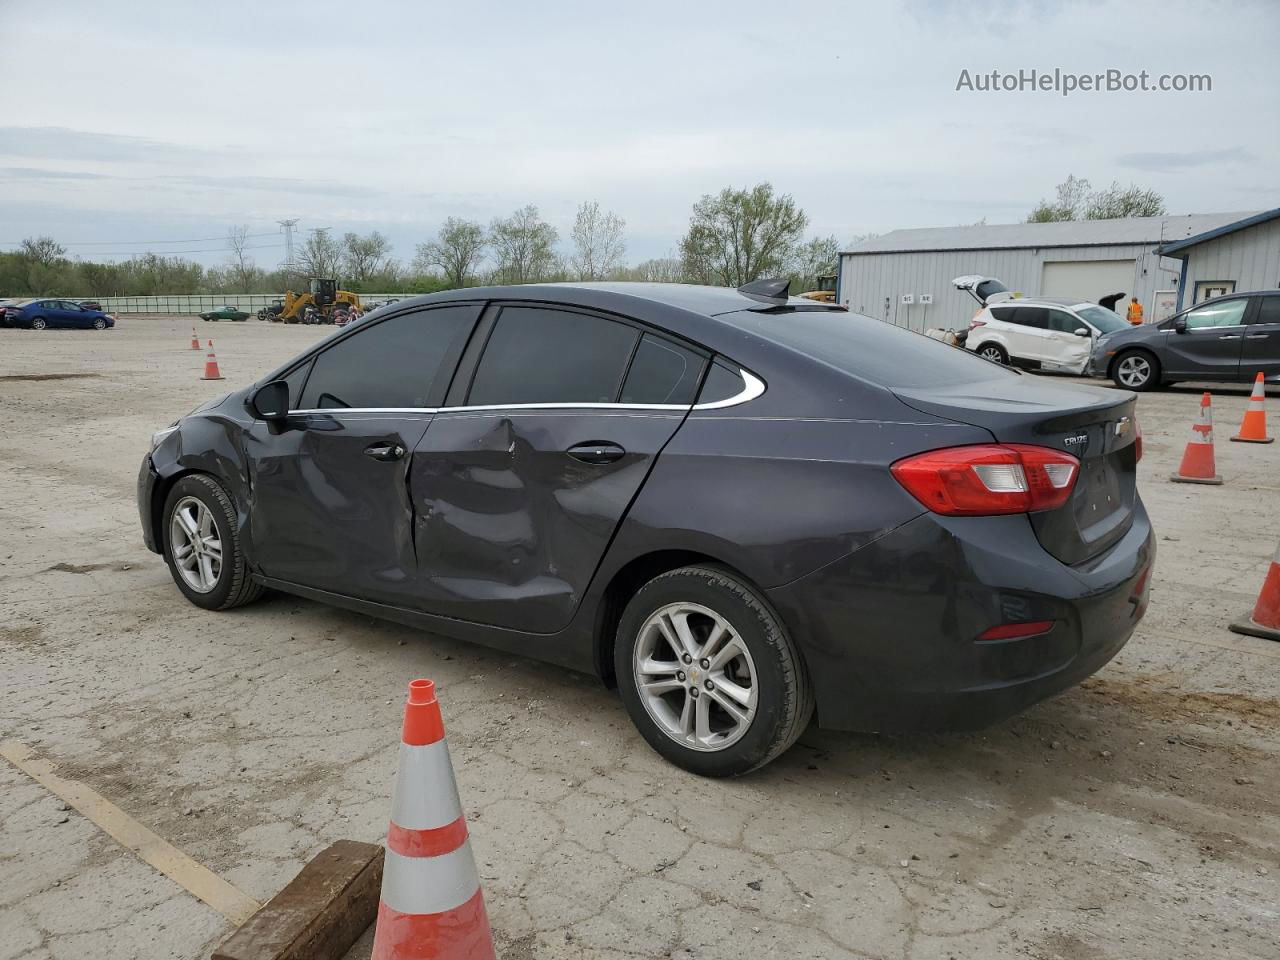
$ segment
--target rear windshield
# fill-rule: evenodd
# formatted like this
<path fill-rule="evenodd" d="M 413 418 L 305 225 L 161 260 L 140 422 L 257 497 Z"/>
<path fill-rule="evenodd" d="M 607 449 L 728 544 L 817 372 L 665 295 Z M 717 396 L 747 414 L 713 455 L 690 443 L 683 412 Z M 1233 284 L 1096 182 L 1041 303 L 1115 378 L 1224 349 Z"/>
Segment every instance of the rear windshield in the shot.
<path fill-rule="evenodd" d="M 1110 333 L 1125 329 L 1132 325 L 1116 313 L 1099 305 L 1082 304 L 1073 307 L 1076 313 L 1087 321 L 1102 333 Z"/>
<path fill-rule="evenodd" d="M 741 311 L 717 316 L 760 337 L 869 382 L 893 389 L 967 384 L 1020 375 L 1009 369 L 978 357 L 974 353 L 876 319 L 843 311 L 806 311 L 779 309 L 767 311 Z"/>

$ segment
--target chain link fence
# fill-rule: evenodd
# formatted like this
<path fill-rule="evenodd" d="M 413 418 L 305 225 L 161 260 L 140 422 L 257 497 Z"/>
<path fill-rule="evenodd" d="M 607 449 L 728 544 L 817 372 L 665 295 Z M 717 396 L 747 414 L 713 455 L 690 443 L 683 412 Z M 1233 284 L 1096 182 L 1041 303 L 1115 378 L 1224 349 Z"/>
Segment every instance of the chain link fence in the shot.
<path fill-rule="evenodd" d="M 227 305 L 255 315 L 258 310 L 269 306 L 273 300 L 283 300 L 283 295 L 257 294 L 212 294 L 208 295 L 172 295 L 128 297 L 109 297 L 97 298 L 105 312 L 124 314 L 164 314 L 197 315 Z M 415 295 L 395 293 L 374 294 L 360 294 L 362 303 L 381 302 L 391 299 L 398 300 Z"/>

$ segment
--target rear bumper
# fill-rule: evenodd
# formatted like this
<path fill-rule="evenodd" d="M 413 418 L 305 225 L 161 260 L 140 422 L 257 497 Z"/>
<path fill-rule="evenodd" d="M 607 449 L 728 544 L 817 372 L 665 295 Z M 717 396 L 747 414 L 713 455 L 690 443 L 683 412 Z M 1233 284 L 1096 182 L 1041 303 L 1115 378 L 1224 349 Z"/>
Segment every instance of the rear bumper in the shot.
<path fill-rule="evenodd" d="M 1058 562 L 1042 549 L 1026 517 L 947 518 L 925 514 L 849 556 L 768 594 L 801 648 L 815 691 L 821 727 L 865 731 L 969 729 L 1000 721 L 1085 679 L 1103 666 L 1125 645 L 1145 610 L 1155 549 L 1151 524 L 1139 500 L 1129 533 L 1099 557 L 1071 568 Z M 987 628 L 1004 623 L 1055 620 L 1049 633 L 1018 640 L 980 643 L 976 638 Z"/>
<path fill-rule="evenodd" d="M 154 527 L 154 494 L 156 485 L 160 479 L 152 463 L 150 454 L 143 458 L 138 476 L 136 494 L 144 545 L 151 551 L 158 554 L 162 553 Z"/>

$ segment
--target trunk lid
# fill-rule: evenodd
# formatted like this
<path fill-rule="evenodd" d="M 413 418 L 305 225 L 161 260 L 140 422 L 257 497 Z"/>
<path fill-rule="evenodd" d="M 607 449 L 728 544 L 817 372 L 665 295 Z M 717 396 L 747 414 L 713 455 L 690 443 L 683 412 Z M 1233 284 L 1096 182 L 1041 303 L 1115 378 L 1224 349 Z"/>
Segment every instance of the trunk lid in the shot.
<path fill-rule="evenodd" d="M 1090 560 L 1121 539 L 1131 526 L 1136 497 L 1137 425 L 1134 413 L 1135 395 L 1120 391 L 1074 384 L 1061 384 L 1027 376 L 931 388 L 897 389 L 895 395 L 917 410 L 989 430 L 997 442 L 1035 444 L 1069 452 L 1080 460 L 1080 471 L 1068 503 L 1057 509 L 1027 515 L 1043 548 L 1063 563 L 1075 564 Z"/>

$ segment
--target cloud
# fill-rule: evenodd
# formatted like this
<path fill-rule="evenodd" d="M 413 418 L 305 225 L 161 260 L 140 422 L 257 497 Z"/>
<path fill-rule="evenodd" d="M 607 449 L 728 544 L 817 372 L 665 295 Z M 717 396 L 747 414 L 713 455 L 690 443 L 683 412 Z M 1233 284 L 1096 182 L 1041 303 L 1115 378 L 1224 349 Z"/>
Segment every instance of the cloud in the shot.
<path fill-rule="evenodd" d="M 1117 156 L 1117 162 L 1122 166 L 1150 172 L 1170 172 L 1226 163 L 1239 163 L 1254 162 L 1255 158 L 1252 154 L 1241 147 L 1232 147 L 1227 149 L 1174 152 L 1138 152 Z"/>
<path fill-rule="evenodd" d="M 52 180 L 94 180 L 109 179 L 103 175 L 81 171 L 54 170 L 25 167 L 0 167 L 0 179 L 7 180 L 23 180 L 27 181 Z"/>
<path fill-rule="evenodd" d="M 56 160 L 126 162 L 189 160 L 196 156 L 206 156 L 223 152 L 141 137 L 102 133 L 65 127 L 8 126 L 0 128 L 0 155 Z"/>

